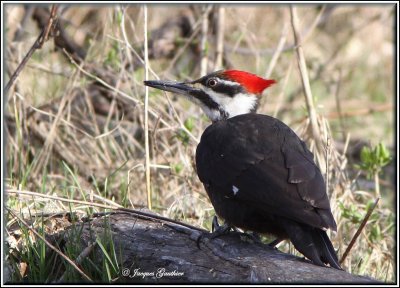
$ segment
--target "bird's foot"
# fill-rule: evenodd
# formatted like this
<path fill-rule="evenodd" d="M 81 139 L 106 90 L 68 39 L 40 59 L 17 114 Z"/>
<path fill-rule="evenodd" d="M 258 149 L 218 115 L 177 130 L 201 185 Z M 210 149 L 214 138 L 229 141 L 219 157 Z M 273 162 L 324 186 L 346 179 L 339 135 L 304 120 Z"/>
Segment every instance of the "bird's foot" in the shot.
<path fill-rule="evenodd" d="M 214 216 L 212 223 L 212 233 L 209 233 L 213 235 L 214 236 L 211 238 L 216 238 L 222 235 L 226 234 L 230 232 L 230 230 L 238 231 L 235 227 L 231 226 L 230 225 L 225 223 L 222 225 L 219 224 L 217 216 Z"/>
<path fill-rule="evenodd" d="M 200 249 L 200 244 L 201 240 L 205 237 L 212 239 L 214 239 L 227 234 L 232 230 L 237 231 L 236 228 L 233 227 L 226 223 L 222 225 L 220 225 L 216 216 L 214 216 L 212 223 L 212 231 L 211 233 L 205 232 L 203 233 L 198 237 L 196 242 L 199 249 Z"/>
<path fill-rule="evenodd" d="M 258 243 L 262 243 L 261 239 L 259 234 L 255 232 L 244 232 L 240 231 L 236 228 L 225 224 L 221 226 L 218 222 L 218 219 L 215 215 L 212 222 L 212 230 L 213 232 L 211 238 L 212 239 L 216 238 L 222 235 L 227 234 L 232 230 L 233 230 L 232 234 L 239 234 L 240 238 L 245 241 Z"/>

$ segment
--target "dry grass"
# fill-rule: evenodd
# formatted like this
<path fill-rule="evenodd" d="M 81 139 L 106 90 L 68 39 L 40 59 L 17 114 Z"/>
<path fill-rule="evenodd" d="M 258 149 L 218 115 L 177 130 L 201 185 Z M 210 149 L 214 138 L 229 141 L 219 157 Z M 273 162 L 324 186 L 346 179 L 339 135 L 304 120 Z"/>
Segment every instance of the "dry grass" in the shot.
<path fill-rule="evenodd" d="M 79 200 L 113 201 L 127 207 L 146 207 L 151 193 L 152 208 L 163 215 L 208 228 L 214 211 L 195 172 L 194 161 L 195 147 L 202 132 L 209 124 L 198 108 L 174 96 L 152 90 L 146 99 L 143 82 L 148 67 L 149 78 L 188 79 L 198 78 L 204 71 L 212 72 L 215 62 L 262 75 L 268 75 L 279 82 L 263 100 L 259 112 L 274 115 L 295 129 L 310 146 L 329 181 L 328 190 L 334 215 L 338 225 L 338 233 L 331 236 L 339 255 L 343 254 L 367 210 L 368 203 L 375 200 L 373 190 L 364 185 L 365 181 L 347 157 L 353 141 L 393 144 L 393 5 L 325 7 L 322 12 L 314 6 L 297 7 L 299 31 L 303 39 L 302 46 L 311 84 L 317 124 L 320 130 L 318 140 L 311 132 L 297 62 L 288 6 L 226 6 L 223 12 L 216 10 L 217 19 L 202 16 L 215 11 L 198 6 L 192 12 L 193 36 L 177 39 L 178 45 L 171 58 L 146 59 L 143 54 L 145 14 L 143 7 L 133 5 L 125 9 L 118 6 L 73 6 L 63 11 L 62 18 L 68 21 L 67 31 L 76 43 L 87 48 L 88 56 L 83 63 L 72 62 L 68 52 L 55 50 L 51 40 L 34 54 L 11 89 L 5 104 L 6 109 L 4 132 L 7 139 L 6 184 L 10 189 L 36 191 L 41 193 Z M 383 174 L 381 201 L 343 265 L 348 272 L 367 275 L 389 282 L 395 281 L 394 250 L 394 195 L 393 178 Z M 5 10 L 7 21 L 6 65 L 11 74 L 39 34 L 35 21 L 28 19 L 20 42 L 13 38 L 23 16 L 22 6 L 8 5 Z M 82 215 L 98 209 L 69 203 L 67 208 L 62 201 L 20 197 L 14 193 L 8 195 L 7 207 L 24 215 L 35 212 L 79 211 Z M 148 30 L 154 30 L 169 18 L 188 12 L 187 6 L 148 6 Z M 369 110 L 360 116 L 341 117 L 347 113 L 386 104 L 386 111 Z M 151 174 L 151 185 L 146 184 L 146 167 Z M 315 150 L 316 139 L 321 142 L 323 149 Z M 214 28 L 215 23 L 225 24 L 223 30 Z M 200 43 L 201 53 L 191 46 Z M 287 251 L 290 247 L 283 243 L 279 248 Z M 148 99 L 148 115 L 144 105 Z M 145 143 L 146 136 L 149 140 L 147 149 Z"/>

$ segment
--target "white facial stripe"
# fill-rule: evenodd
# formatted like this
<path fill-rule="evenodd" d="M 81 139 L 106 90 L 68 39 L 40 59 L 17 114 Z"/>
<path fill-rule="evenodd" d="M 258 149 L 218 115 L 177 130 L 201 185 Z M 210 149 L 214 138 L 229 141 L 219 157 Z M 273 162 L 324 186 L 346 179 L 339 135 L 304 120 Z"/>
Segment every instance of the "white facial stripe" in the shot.
<path fill-rule="evenodd" d="M 241 85 L 236 82 L 231 81 L 222 79 L 219 79 L 218 82 L 228 86 L 239 86 Z"/>
<path fill-rule="evenodd" d="M 221 108 L 221 110 L 227 113 L 229 118 L 242 114 L 248 113 L 254 109 L 257 103 L 257 98 L 254 94 L 249 94 L 239 93 L 232 97 L 229 97 L 217 92 L 216 92 L 209 88 L 204 88 L 206 93 L 211 97 L 213 101 L 217 103 Z M 211 117 L 210 119 L 214 121 Z"/>

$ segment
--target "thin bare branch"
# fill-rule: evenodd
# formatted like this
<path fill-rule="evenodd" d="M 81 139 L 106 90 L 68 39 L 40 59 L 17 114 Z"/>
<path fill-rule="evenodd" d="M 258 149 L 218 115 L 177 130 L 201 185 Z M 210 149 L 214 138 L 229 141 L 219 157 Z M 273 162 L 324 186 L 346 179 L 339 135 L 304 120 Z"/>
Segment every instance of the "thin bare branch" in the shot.
<path fill-rule="evenodd" d="M 93 74 L 85 70 L 82 66 L 75 62 L 75 61 L 69 53 L 65 50 L 64 51 L 64 52 L 68 57 L 72 64 L 74 64 L 76 68 L 84 74 L 97 81 L 103 85 L 107 88 L 116 93 L 124 98 L 129 100 L 136 104 L 144 105 L 141 101 L 130 96 L 124 92 L 112 86 L 106 82 L 102 79 Z M 153 110 L 154 109 L 149 109 L 149 113 L 157 119 L 159 117 L 158 113 Z M 161 117 L 160 121 L 167 127 L 171 128 L 170 124 L 163 119 Z"/>
<path fill-rule="evenodd" d="M 178 221 L 165 217 L 159 215 L 136 210 L 137 209 L 133 209 L 121 208 L 123 207 L 115 203 L 116 207 L 109 206 L 97 203 L 59 197 L 30 191 L 23 191 L 15 189 L 7 189 L 5 193 L 12 193 L 20 195 L 28 195 L 37 197 L 46 198 L 52 199 L 65 202 L 72 203 L 88 205 L 90 207 L 96 207 L 120 211 L 138 215 L 144 217 L 148 219 L 153 219 L 165 222 L 177 224 L 192 229 L 199 231 L 207 232 L 206 230 L 189 224 Z"/>
<path fill-rule="evenodd" d="M 22 60 L 13 74 L 10 78 L 8 82 L 3 91 L 6 96 L 10 88 L 14 83 L 20 74 L 35 51 L 43 46 L 44 42 L 47 41 L 50 33 L 50 31 L 53 36 L 56 33 L 54 32 L 57 15 L 58 6 L 53 4 L 51 11 L 51 15 L 45 28 L 43 29 L 34 43 Z"/>
<path fill-rule="evenodd" d="M 143 65 L 147 65 L 145 63 L 145 60 L 140 57 L 140 56 L 132 46 L 129 41 L 127 35 L 125 27 L 125 17 L 126 9 L 127 8 L 123 9 L 121 18 L 121 31 L 124 39 L 124 43 L 129 49 L 138 59 Z M 150 68 L 152 67 L 148 67 L 149 70 L 156 79 L 158 80 L 160 79 L 156 73 Z M 117 40 L 116 38 L 115 40 Z"/>
<path fill-rule="evenodd" d="M 316 142 L 317 150 L 322 152 L 322 147 L 321 142 L 319 137 L 320 131 L 317 118 L 317 114 L 315 108 L 309 79 L 308 72 L 303 49 L 302 46 L 302 41 L 301 37 L 299 33 L 299 28 L 297 12 L 296 8 L 292 4 L 290 7 L 291 16 L 291 20 L 295 42 L 298 61 L 298 65 L 300 72 L 302 82 L 303 90 L 305 97 L 307 109 L 310 120 L 311 128 L 313 137 Z"/>
<path fill-rule="evenodd" d="M 5 191 L 7 194 L 12 193 L 10 194 L 25 195 L 36 197 L 45 198 L 59 201 L 77 204 L 86 205 L 89 207 L 95 207 L 107 209 L 115 209 L 122 208 L 122 206 L 116 203 L 113 203 L 114 207 L 113 206 L 109 206 L 99 203 L 71 199 L 55 196 L 36 192 L 30 191 L 20 190 L 7 188 Z"/>
<path fill-rule="evenodd" d="M 216 42 L 216 58 L 214 68 L 214 70 L 217 70 L 222 69 L 223 63 L 223 59 L 224 39 L 225 17 L 225 8 L 221 5 L 220 4 L 217 8 L 217 17 L 218 17 L 217 21 Z"/>
<path fill-rule="evenodd" d="M 58 19 L 57 18 L 58 5 L 52 5 L 50 15 L 47 26 L 45 28 L 42 39 L 41 40 L 38 48 L 42 48 L 44 42 L 48 41 L 50 34 L 54 34 L 55 25 Z"/>
<path fill-rule="evenodd" d="M 212 8 L 211 4 L 207 6 L 203 7 L 202 21 L 201 32 L 202 32 L 200 44 L 201 57 L 200 66 L 200 76 L 202 76 L 206 74 L 208 69 L 208 58 L 207 43 L 209 23 L 208 18 L 208 16 L 209 12 Z"/>
<path fill-rule="evenodd" d="M 340 258 L 340 263 L 343 263 L 346 258 L 351 250 L 355 243 L 355 242 L 361 233 L 366 224 L 370 217 L 373 211 L 377 205 L 380 199 L 381 198 L 377 198 L 375 201 L 375 203 L 368 209 L 367 213 L 364 218 L 358 229 L 354 235 L 351 241 L 343 255 L 341 259 Z"/>
<path fill-rule="evenodd" d="M 49 242 L 25 221 L 13 211 L 9 208 L 5 207 L 8 212 L 16 218 L 27 228 L 34 234 L 39 238 L 50 248 L 58 254 L 63 258 L 81 275 L 87 280 L 92 282 L 92 279 L 87 275 L 77 266 L 75 262 L 68 257 L 58 249 Z"/>
<path fill-rule="evenodd" d="M 94 243 L 90 243 L 78 256 L 75 261 L 76 264 L 79 265 L 81 264 L 84 259 L 86 259 L 96 246 L 97 244 L 95 241 Z M 67 271 L 64 272 L 64 273 L 57 282 L 59 283 L 63 283 L 65 278 L 67 274 Z"/>
<path fill-rule="evenodd" d="M 144 113 L 144 120 L 145 142 L 145 169 L 146 183 L 147 201 L 148 207 L 151 211 L 152 207 L 152 196 L 151 181 L 150 158 L 149 135 L 149 120 L 148 116 L 149 104 L 149 97 L 148 88 L 149 87 L 145 86 L 145 90 Z M 145 80 L 148 80 L 149 72 L 148 54 L 147 23 L 147 15 L 148 17 L 147 9 L 147 5 L 144 5 L 144 51 L 145 73 Z"/>

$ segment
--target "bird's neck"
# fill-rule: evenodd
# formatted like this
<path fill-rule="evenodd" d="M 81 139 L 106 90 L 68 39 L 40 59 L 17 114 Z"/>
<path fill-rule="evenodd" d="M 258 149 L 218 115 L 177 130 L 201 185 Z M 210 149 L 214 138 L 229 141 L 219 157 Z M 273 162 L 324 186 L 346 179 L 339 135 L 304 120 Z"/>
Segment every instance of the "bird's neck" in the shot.
<path fill-rule="evenodd" d="M 206 105 L 202 105 L 203 110 L 208 117 L 212 122 L 215 122 L 228 119 L 240 115 L 245 114 L 252 113 L 256 112 L 259 103 L 257 95 L 240 93 L 231 98 L 225 97 L 220 97 L 216 94 L 210 96 L 213 102 L 218 103 L 211 108 Z"/>

